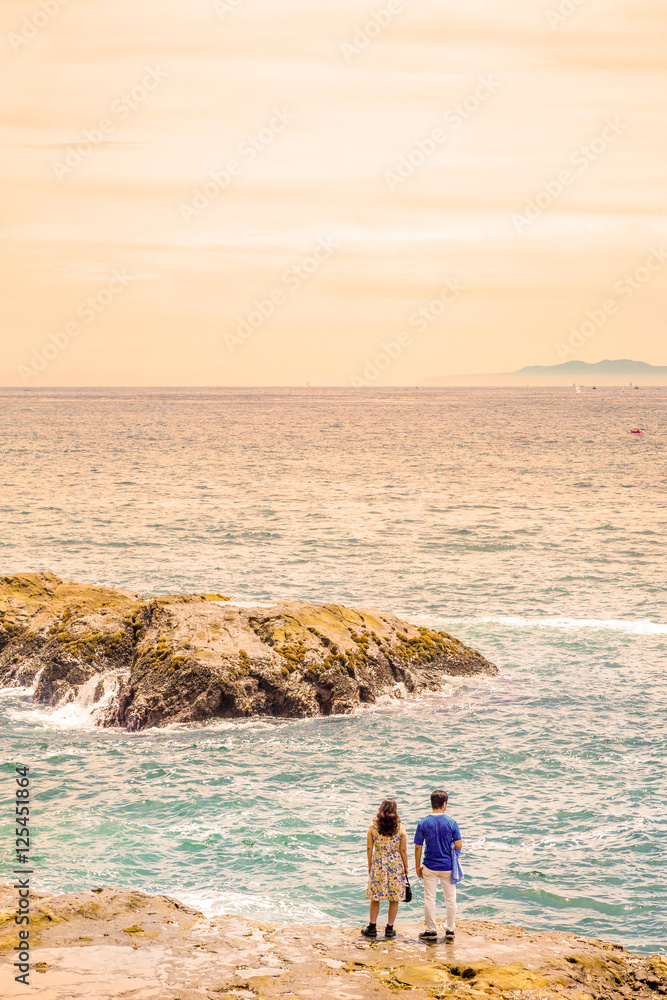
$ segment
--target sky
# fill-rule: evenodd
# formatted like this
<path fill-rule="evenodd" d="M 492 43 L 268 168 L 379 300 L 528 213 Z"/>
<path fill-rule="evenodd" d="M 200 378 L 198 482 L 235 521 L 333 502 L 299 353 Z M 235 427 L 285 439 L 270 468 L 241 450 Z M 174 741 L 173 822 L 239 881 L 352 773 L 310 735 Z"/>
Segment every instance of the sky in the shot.
<path fill-rule="evenodd" d="M 11 386 L 158 385 L 414 385 L 430 377 L 512 371 L 525 365 L 624 357 L 667 365 L 663 331 L 667 288 L 667 228 L 664 189 L 667 137 L 666 7 L 652 0 L 112 0 L 3 0 L 0 18 L 6 84 L 0 92 L 2 144 L 0 212 L 0 384 Z"/>

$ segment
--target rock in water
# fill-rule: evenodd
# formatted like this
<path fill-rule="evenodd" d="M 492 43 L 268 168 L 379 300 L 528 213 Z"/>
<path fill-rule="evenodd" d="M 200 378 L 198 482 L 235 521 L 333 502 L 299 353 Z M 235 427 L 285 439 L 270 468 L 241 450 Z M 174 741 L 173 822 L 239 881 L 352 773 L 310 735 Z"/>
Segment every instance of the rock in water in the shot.
<path fill-rule="evenodd" d="M 175 595 L 146 599 L 133 592 L 77 584 L 46 573 L 0 578 L 0 686 L 34 685 L 34 700 L 54 706 L 76 701 L 89 706 L 98 725 L 121 725 L 131 730 L 218 717 L 300 717 L 347 713 L 384 695 L 402 696 L 441 688 L 448 675 L 498 674 L 496 666 L 449 634 L 407 624 L 395 616 L 373 610 L 350 609 L 340 605 L 288 602 L 241 608 L 219 594 Z"/>

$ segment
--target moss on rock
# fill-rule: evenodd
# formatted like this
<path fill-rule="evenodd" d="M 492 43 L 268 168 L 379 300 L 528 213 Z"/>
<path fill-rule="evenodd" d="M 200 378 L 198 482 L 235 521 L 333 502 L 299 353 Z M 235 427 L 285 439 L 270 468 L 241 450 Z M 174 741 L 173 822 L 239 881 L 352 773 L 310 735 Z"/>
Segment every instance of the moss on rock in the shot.
<path fill-rule="evenodd" d="M 121 677 L 117 697 L 95 720 L 102 725 L 123 725 L 130 729 L 213 717 L 262 715 L 292 717 L 346 713 L 385 694 L 402 694 L 438 689 L 449 674 L 498 673 L 495 666 L 451 636 L 409 624 L 389 614 L 333 604 L 321 605 L 286 602 L 268 607 L 242 608 L 222 601 L 221 594 L 175 595 L 144 600 L 131 592 L 79 585 L 45 573 L 0 579 L 0 684 L 30 683 L 39 674 L 35 699 L 52 704 L 77 698 L 80 687 L 95 675 L 113 671 Z"/>

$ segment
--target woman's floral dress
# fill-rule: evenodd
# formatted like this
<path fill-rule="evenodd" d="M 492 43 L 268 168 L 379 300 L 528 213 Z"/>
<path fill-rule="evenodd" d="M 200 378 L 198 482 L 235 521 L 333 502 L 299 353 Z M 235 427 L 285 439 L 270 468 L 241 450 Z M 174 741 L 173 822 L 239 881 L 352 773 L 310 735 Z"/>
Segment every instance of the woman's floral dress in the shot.
<path fill-rule="evenodd" d="M 376 819 L 371 826 L 371 833 L 374 847 L 368 888 L 366 894 L 366 898 L 376 901 L 403 901 L 405 897 L 406 879 L 404 866 L 400 853 L 400 843 L 403 827 L 399 826 L 397 832 L 390 836 L 386 836 L 379 833 Z"/>

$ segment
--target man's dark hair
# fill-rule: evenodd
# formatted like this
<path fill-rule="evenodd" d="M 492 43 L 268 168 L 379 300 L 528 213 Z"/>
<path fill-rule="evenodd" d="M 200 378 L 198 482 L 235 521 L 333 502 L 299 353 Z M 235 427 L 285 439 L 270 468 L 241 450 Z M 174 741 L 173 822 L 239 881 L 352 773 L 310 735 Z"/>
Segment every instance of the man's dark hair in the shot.
<path fill-rule="evenodd" d="M 431 807 L 434 809 L 441 809 L 448 801 L 448 793 L 443 790 L 434 790 L 430 795 Z"/>

